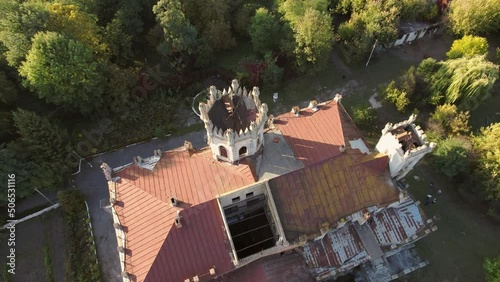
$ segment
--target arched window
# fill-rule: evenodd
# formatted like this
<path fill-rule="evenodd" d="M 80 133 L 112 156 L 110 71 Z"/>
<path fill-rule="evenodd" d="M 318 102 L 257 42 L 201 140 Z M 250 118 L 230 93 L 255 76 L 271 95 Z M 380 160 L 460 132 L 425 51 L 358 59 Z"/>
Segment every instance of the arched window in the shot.
<path fill-rule="evenodd" d="M 247 154 L 247 147 L 244 146 L 240 148 L 239 153 L 240 156 Z"/>
<path fill-rule="evenodd" d="M 228 157 L 226 148 L 224 146 L 220 146 L 219 148 L 220 156 L 226 158 Z"/>

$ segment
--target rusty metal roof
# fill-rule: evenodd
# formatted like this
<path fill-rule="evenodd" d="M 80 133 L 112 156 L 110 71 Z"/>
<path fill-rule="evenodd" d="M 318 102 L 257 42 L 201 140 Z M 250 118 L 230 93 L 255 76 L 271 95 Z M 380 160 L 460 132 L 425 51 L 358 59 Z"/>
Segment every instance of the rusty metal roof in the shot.
<path fill-rule="evenodd" d="M 364 259 L 369 255 L 364 251 L 364 247 L 357 233 L 352 224 L 347 224 L 340 228 L 330 232 L 326 233 L 322 239 L 313 241 L 304 246 L 304 256 L 309 267 L 317 268 L 328 267 L 339 267 L 347 261 L 363 252 L 364 252 Z"/>
<path fill-rule="evenodd" d="M 198 151 L 190 157 L 188 152 L 183 150 L 166 151 L 153 172 L 134 165 L 129 166 L 116 173 L 122 179 L 116 186 L 117 196 L 116 211 L 126 234 L 126 270 L 138 281 L 164 281 L 165 275 L 170 275 L 172 281 L 183 281 L 196 275 L 200 275 L 200 282 L 211 277 L 205 275 L 211 266 L 215 266 L 218 274 L 233 269 L 229 254 L 230 249 L 227 245 L 220 212 L 215 200 L 215 196 L 255 182 L 248 165 L 233 166 L 214 161 L 210 150 Z M 179 209 L 183 227 L 177 230 L 174 221 Z M 170 196 L 179 200 L 179 207 L 170 207 L 169 202 Z"/>
<path fill-rule="evenodd" d="M 280 282 L 284 281 L 291 282 L 312 282 L 316 280 L 305 270 L 305 260 L 300 254 L 293 252 L 288 252 L 281 255 L 274 255 L 262 258 L 247 265 L 242 266 L 235 271 L 231 272 L 216 279 L 216 281 L 227 282 L 246 282 L 265 281 Z"/>
<path fill-rule="evenodd" d="M 425 227 L 425 220 L 424 213 L 420 211 L 419 206 L 411 199 L 409 199 L 402 203 L 396 208 L 388 208 L 376 214 L 373 218 L 373 222 L 370 226 L 378 241 L 381 246 L 389 246 L 393 244 L 402 244 L 407 243 L 406 240 L 412 240 L 412 236 L 416 235 L 420 231 Z"/>
<path fill-rule="evenodd" d="M 346 152 L 335 157 L 270 180 L 269 183 L 287 238 L 293 240 L 302 235 L 311 236 L 317 235 L 325 222 L 332 226 L 342 218 L 370 206 L 381 206 L 399 200 L 398 191 L 389 179 L 388 172 L 382 173 L 378 170 L 371 167 L 366 163 L 357 163 L 361 156 L 357 154 L 350 154 Z M 373 159 L 378 163 L 379 159 Z M 388 157 L 384 157 L 386 162 Z"/>

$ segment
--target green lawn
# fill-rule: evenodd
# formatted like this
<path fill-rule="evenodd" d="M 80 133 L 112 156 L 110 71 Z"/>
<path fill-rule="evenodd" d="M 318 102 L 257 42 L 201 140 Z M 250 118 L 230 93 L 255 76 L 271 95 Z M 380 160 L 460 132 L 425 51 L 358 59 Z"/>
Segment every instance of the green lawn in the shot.
<path fill-rule="evenodd" d="M 447 178 L 436 173 L 434 169 L 423 162 L 406 178 L 410 186 L 410 192 L 416 199 L 421 201 L 423 210 L 429 218 L 435 217 L 438 230 L 416 243 L 420 255 L 431 263 L 428 266 L 399 280 L 402 281 L 484 281 L 484 275 L 482 264 L 485 257 L 496 256 L 500 254 L 500 245 L 497 240 L 500 236 L 500 225 L 488 217 L 484 207 L 468 203 L 458 196 L 456 189 Z M 436 190 L 432 191 L 429 187 L 430 180 L 435 183 L 435 188 L 443 189 L 443 194 L 437 196 L 437 204 L 424 205 L 426 194 L 436 195 Z M 413 176 L 418 176 L 419 180 L 414 179 Z"/>

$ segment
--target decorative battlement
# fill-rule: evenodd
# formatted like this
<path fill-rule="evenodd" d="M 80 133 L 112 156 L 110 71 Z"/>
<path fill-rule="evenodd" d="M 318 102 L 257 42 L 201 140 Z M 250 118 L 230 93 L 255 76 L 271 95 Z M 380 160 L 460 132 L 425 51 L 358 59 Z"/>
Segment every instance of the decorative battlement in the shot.
<path fill-rule="evenodd" d="M 259 88 L 255 87 L 249 92 L 244 88 L 240 87 L 238 82 L 235 78 L 231 83 L 231 87 L 222 91 L 217 90 L 215 86 L 209 87 L 209 97 L 206 103 L 199 103 L 200 117 L 204 123 L 207 134 L 207 142 L 211 147 L 214 159 L 226 161 L 234 163 L 242 158 L 253 154 L 259 149 L 263 142 L 263 132 L 267 119 L 268 106 L 264 103 L 261 103 L 259 98 L 260 94 Z"/>
<path fill-rule="evenodd" d="M 424 155 L 432 151 L 436 144 L 427 142 L 425 133 L 420 126 L 415 125 L 416 115 L 412 114 L 407 120 L 397 123 L 398 124 L 387 123 L 385 127 L 382 131 L 382 135 L 375 149 L 390 156 L 390 164 L 391 176 L 397 179 L 404 177 Z"/>

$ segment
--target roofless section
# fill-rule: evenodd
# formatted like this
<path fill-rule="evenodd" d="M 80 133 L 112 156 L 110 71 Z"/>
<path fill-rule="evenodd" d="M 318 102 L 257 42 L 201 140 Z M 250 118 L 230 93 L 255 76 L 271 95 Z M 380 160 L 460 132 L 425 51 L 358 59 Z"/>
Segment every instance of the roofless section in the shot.
<path fill-rule="evenodd" d="M 233 262 L 237 265 L 249 262 L 261 257 L 282 251 L 285 245 L 288 245 L 271 195 L 268 189 L 267 183 L 263 182 L 227 194 L 220 197 L 219 201 L 221 209 L 233 252 Z"/>

